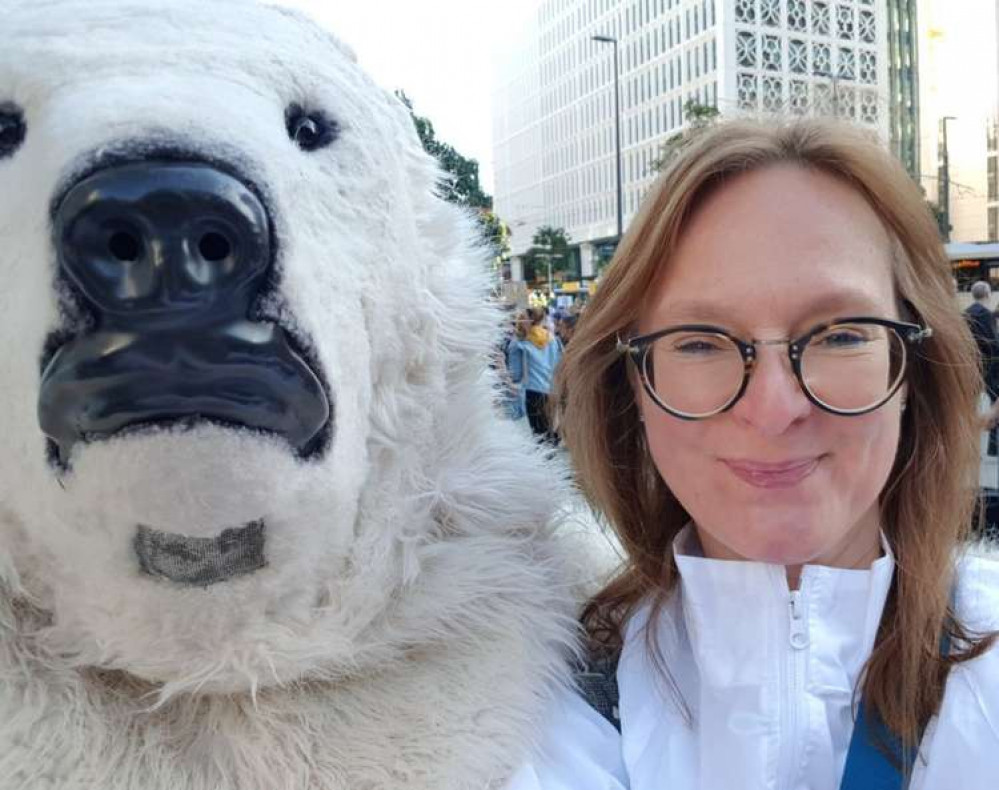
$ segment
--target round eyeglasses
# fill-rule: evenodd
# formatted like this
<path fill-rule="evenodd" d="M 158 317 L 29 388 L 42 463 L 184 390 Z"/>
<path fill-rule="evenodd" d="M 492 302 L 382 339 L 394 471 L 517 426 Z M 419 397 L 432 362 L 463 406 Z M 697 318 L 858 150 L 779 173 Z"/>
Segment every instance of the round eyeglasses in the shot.
<path fill-rule="evenodd" d="M 787 345 L 792 370 L 805 396 L 818 407 L 835 415 L 852 416 L 864 414 L 879 408 L 895 394 L 904 380 L 907 362 L 907 348 L 932 336 L 932 329 L 915 324 L 870 317 L 850 317 L 815 326 L 797 339 L 743 340 L 717 326 L 697 324 L 675 326 L 618 343 L 618 348 L 636 364 L 645 390 L 662 409 L 679 418 L 690 420 L 704 419 L 732 408 L 746 390 L 758 353 L 758 345 Z"/>

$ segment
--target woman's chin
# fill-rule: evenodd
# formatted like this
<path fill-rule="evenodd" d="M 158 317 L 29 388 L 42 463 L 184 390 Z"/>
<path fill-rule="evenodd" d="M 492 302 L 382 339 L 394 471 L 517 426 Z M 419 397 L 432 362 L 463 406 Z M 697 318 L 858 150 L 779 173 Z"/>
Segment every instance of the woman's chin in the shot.
<path fill-rule="evenodd" d="M 716 531 L 713 536 L 701 537 L 705 552 L 708 556 L 729 554 L 751 561 L 790 566 L 797 566 L 815 562 L 829 549 L 829 543 L 836 542 L 817 525 L 809 523 L 810 519 L 800 517 L 792 519 L 775 521 L 771 519 L 755 523 L 743 521 L 743 529 L 737 534 L 726 534 Z"/>

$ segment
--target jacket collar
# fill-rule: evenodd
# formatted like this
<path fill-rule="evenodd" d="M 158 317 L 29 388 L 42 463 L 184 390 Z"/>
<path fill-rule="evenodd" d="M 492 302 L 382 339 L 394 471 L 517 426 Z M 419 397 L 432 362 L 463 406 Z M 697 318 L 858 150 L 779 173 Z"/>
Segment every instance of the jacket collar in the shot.
<path fill-rule="evenodd" d="M 688 524 L 675 539 L 673 549 L 680 576 L 680 600 L 684 624 L 703 684 L 722 686 L 738 682 L 764 682 L 771 671 L 768 656 L 782 651 L 787 644 L 786 624 L 790 623 L 790 594 L 784 566 L 757 562 L 707 559 L 703 554 L 693 526 Z M 872 650 L 894 572 L 894 557 L 882 534 L 882 555 L 867 569 L 846 569 L 807 564 L 802 568 L 797 614 L 804 618 L 803 632 L 810 643 L 836 650 L 835 659 L 850 678 L 855 679 Z"/>
<path fill-rule="evenodd" d="M 644 639 L 650 606 L 642 607 L 628 624 L 618 674 L 622 728 L 622 753 L 634 790 L 652 790 L 668 772 L 667 763 L 700 753 L 695 743 L 710 737 L 714 754 L 728 754 L 744 768 L 767 775 L 761 742 L 782 737 L 778 712 L 785 690 L 784 667 L 790 654 L 791 601 L 784 566 L 753 562 L 712 560 L 703 556 L 693 528 L 688 525 L 673 543 L 681 581 L 652 630 L 673 683 L 665 683 Z M 802 570 L 798 599 L 801 629 L 807 642 L 799 653 L 807 657 L 807 688 L 817 710 L 839 711 L 849 717 L 860 673 L 872 650 L 894 571 L 894 557 L 882 534 L 883 555 L 867 569 L 856 570 L 807 565 Z M 708 777 L 727 770 L 709 761 L 698 770 L 709 787 Z"/>

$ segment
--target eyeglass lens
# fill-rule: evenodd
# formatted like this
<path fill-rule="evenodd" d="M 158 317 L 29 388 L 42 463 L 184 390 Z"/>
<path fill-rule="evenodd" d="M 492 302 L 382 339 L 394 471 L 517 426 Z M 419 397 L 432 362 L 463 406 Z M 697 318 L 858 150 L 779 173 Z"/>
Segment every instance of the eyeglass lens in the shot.
<path fill-rule="evenodd" d="M 875 324 L 836 324 L 811 337 L 801 354 L 801 378 L 811 397 L 834 411 L 848 412 L 863 411 L 882 403 L 895 388 L 904 372 L 905 347 L 901 337 L 891 328 Z M 649 349 L 644 371 L 649 385 L 663 405 L 686 416 L 707 416 L 725 408 L 740 391 L 745 373 L 745 363 L 739 348 L 733 340 L 722 334 L 681 330 L 657 338 Z"/>

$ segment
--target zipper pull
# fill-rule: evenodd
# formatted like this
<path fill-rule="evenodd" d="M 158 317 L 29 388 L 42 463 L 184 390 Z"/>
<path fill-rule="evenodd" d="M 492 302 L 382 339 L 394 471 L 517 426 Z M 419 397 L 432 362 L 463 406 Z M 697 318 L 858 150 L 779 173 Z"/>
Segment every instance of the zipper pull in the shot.
<path fill-rule="evenodd" d="M 790 610 L 790 622 L 789 639 L 791 647 L 797 650 L 802 650 L 808 646 L 809 640 L 800 590 L 792 590 L 790 594 L 789 606 Z"/>

